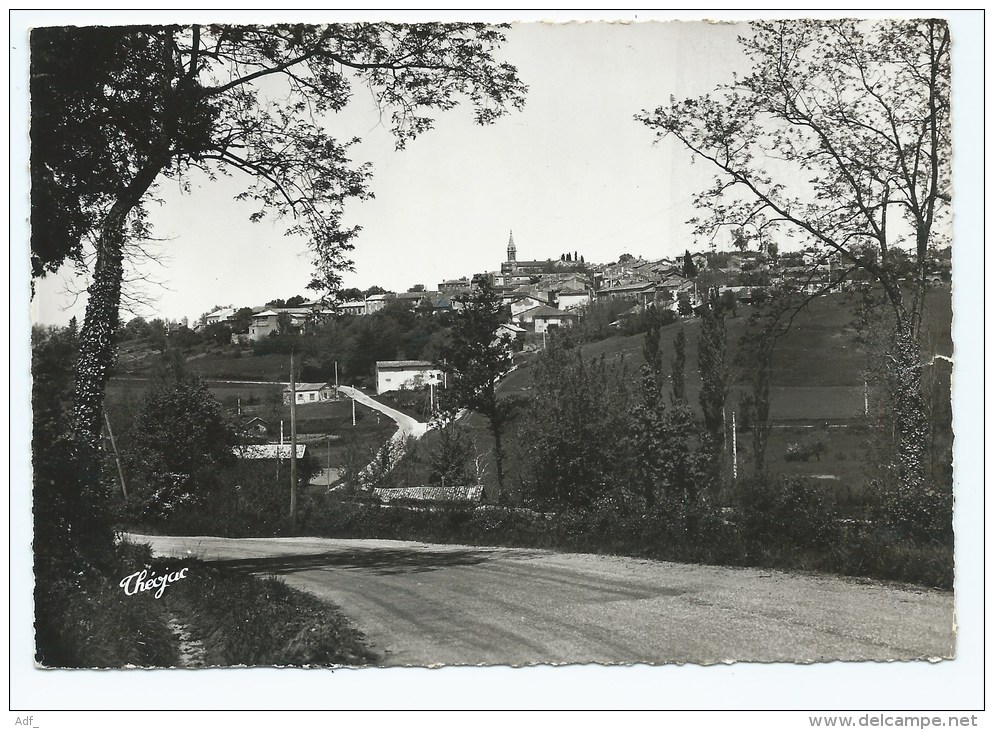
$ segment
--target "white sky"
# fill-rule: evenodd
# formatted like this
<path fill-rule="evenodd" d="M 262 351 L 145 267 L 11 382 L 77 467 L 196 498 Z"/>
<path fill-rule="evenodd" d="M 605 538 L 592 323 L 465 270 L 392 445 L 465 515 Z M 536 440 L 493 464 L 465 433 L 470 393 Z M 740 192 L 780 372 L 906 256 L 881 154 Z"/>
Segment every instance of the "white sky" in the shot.
<path fill-rule="evenodd" d="M 520 259 L 557 258 L 566 251 L 582 253 L 588 262 L 611 262 L 624 252 L 656 258 L 696 247 L 683 222 L 692 215 L 690 182 L 705 183 L 711 174 L 702 164 L 690 168 L 688 156 L 669 141 L 654 147 L 652 131 L 632 119 L 637 112 L 665 103 L 669 97 L 702 94 L 729 77 L 739 55 L 734 39 L 741 25 L 649 22 L 643 23 L 516 24 L 509 32 L 503 58 L 516 65 L 529 90 L 525 108 L 484 127 L 473 124 L 468 104 L 441 115 L 435 128 L 398 153 L 366 90 L 357 85 L 351 107 L 334 119 L 339 137 L 361 136 L 353 159 L 373 162 L 372 202 L 349 204 L 345 223 L 363 226 L 354 254 L 355 272 L 346 275 L 345 286 L 367 287 L 376 284 L 398 292 L 420 283 L 433 290 L 439 281 L 497 268 L 504 257 L 509 232 L 513 229 Z M 222 178 L 216 182 L 195 180 L 192 194 L 181 194 L 176 183 L 164 180 L 158 191 L 165 204 L 150 208 L 163 264 L 144 267 L 162 286 L 146 283 L 141 291 L 153 304 L 139 313 L 194 320 L 215 305 L 257 306 L 272 298 L 304 294 L 312 269 L 304 240 L 284 237 L 279 222 L 249 223 L 250 205 L 234 202 L 239 180 Z M 39 283 L 33 315 L 42 322 L 63 324 L 74 314 L 82 321 L 84 298 L 67 295 L 66 289 L 81 288 L 66 272 Z"/>

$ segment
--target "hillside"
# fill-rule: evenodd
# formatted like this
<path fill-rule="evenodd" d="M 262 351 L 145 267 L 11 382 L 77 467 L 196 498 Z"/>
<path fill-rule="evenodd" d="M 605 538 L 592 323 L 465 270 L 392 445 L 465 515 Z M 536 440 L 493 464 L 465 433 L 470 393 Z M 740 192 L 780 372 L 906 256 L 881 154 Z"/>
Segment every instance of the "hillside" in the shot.
<path fill-rule="evenodd" d="M 845 294 L 818 298 L 797 317 L 789 332 L 780 341 L 775 354 L 771 393 L 771 415 L 774 425 L 767 452 L 771 468 L 782 473 L 817 477 L 843 499 L 857 499 L 863 488 L 866 437 L 857 425 L 864 412 L 863 374 L 866 356 L 855 344 L 850 326 L 853 304 Z M 581 346 L 584 358 L 602 358 L 625 369 L 634 382 L 643 363 L 642 346 L 644 335 L 614 337 Z M 697 357 L 698 318 L 677 322 L 662 329 L 661 339 L 666 371 L 673 351 L 673 342 L 680 328 L 685 329 L 687 340 L 686 380 L 688 401 L 699 415 L 698 395 L 700 388 Z M 927 329 L 936 354 L 952 355 L 950 290 L 942 289 L 931 291 L 927 301 Z M 499 392 L 504 397 L 527 396 L 532 386 L 531 355 L 502 381 Z M 730 364 L 734 362 L 739 342 L 746 330 L 749 308 L 739 306 L 738 316 L 726 318 Z M 485 418 L 471 413 L 460 421 L 460 427 L 468 429 L 482 454 L 493 447 Z M 510 423 L 507 430 L 508 474 L 510 482 L 520 477 L 521 451 L 517 423 Z M 826 446 L 824 455 L 808 461 L 785 461 L 788 444 L 818 440 Z M 731 392 L 727 401 L 728 412 L 739 410 L 740 386 L 735 384 L 742 376 L 734 366 L 730 367 Z M 939 360 L 941 386 L 948 392 L 949 364 Z M 747 459 L 749 432 L 740 435 L 740 459 Z M 437 442 L 437 434 L 428 433 L 421 448 L 429 452 Z M 951 434 L 944 432 L 938 438 L 951 443 Z M 485 483 L 493 482 L 493 474 L 485 475 Z"/>

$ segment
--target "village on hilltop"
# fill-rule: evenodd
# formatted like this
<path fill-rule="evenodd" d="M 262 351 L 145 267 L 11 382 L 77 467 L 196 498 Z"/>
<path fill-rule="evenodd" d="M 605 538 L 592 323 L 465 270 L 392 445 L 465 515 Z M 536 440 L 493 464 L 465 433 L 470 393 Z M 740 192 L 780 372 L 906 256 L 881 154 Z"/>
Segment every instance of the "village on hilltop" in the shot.
<path fill-rule="evenodd" d="M 379 291 L 360 298 L 341 298 L 335 293 L 313 299 L 298 298 L 248 308 L 222 307 L 202 316 L 194 329 L 200 331 L 215 324 L 229 327 L 233 344 L 255 342 L 289 327 L 301 332 L 333 317 L 371 315 L 390 304 L 403 305 L 420 314 L 446 314 L 461 308 L 460 298 L 487 281 L 501 297 L 510 314 L 508 328 L 514 334 L 547 332 L 551 328 L 572 326 L 592 302 L 631 301 L 631 308 L 620 313 L 618 322 L 644 312 L 647 307 L 670 310 L 681 315 L 693 314 L 709 290 L 744 303 L 764 300 L 772 286 L 787 286 L 814 295 L 852 289 L 861 281 L 838 255 L 815 248 L 779 253 L 775 243 L 764 244 L 757 250 L 686 252 L 682 256 L 650 259 L 624 254 L 611 264 L 586 263 L 584 256 L 575 251 L 561 254 L 559 259 L 519 260 L 512 230 L 507 244 L 506 257 L 499 269 L 439 282 L 433 291 L 419 285 L 406 292 Z M 929 267 L 929 284 L 948 282 L 951 268 L 950 248 L 936 253 Z M 358 289 L 346 292 L 362 295 Z"/>

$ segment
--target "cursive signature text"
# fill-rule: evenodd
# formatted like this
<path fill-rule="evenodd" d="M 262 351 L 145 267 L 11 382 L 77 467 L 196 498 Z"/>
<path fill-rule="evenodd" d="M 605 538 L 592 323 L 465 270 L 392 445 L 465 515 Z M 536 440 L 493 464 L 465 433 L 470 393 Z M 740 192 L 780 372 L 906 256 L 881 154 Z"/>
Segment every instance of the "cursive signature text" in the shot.
<path fill-rule="evenodd" d="M 154 596 L 157 599 L 161 597 L 167 585 L 187 577 L 186 573 L 190 568 L 186 567 L 178 571 L 167 572 L 157 576 L 153 570 L 150 576 L 147 568 L 129 575 L 118 584 L 124 589 L 126 595 L 135 595 L 140 592 L 150 591 L 156 589 Z"/>

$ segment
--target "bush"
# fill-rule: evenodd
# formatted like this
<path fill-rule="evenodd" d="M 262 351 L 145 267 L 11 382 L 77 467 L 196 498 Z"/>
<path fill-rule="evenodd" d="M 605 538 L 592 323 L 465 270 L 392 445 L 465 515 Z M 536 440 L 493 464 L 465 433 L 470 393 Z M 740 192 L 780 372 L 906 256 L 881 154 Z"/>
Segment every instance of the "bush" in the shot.
<path fill-rule="evenodd" d="M 742 481 L 737 491 L 734 521 L 746 555 L 785 553 L 831 547 L 840 537 L 835 506 L 824 493 L 801 478 L 786 479 L 782 477 L 773 482 L 760 477 Z"/>

